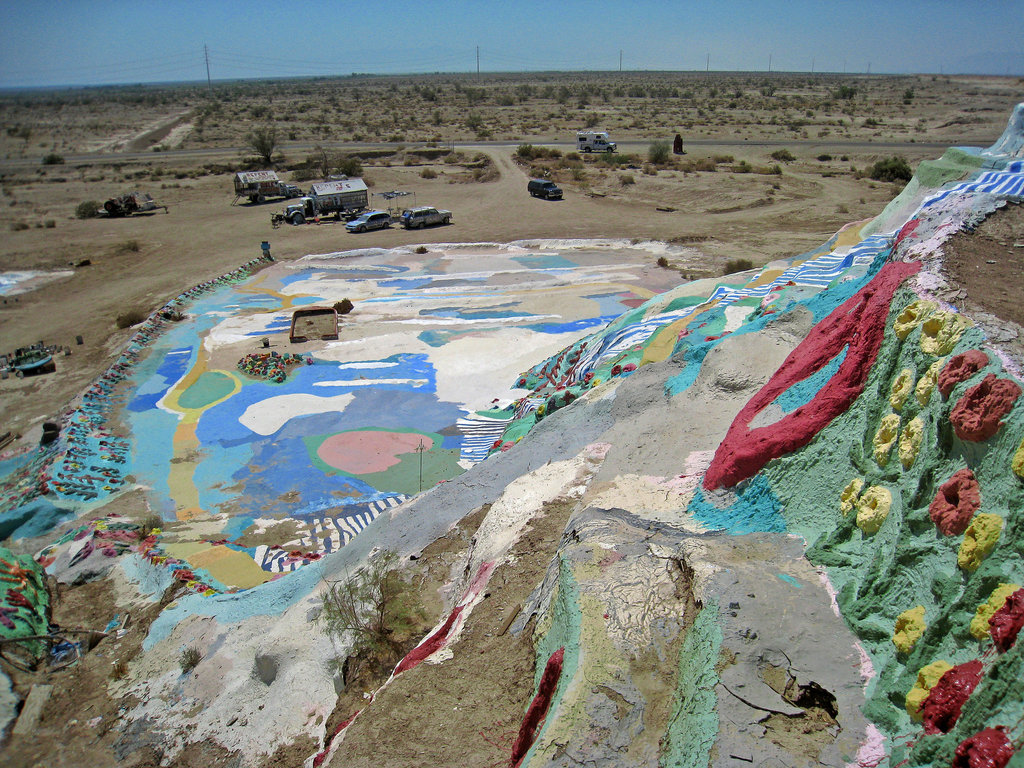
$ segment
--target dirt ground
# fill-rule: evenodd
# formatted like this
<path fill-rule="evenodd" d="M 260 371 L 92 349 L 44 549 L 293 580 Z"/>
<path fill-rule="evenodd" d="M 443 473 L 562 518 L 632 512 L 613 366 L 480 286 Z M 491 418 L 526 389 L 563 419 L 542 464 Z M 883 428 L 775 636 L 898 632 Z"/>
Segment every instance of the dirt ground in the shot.
<path fill-rule="evenodd" d="M 828 96 L 840 83 L 823 80 L 818 106 L 799 106 L 796 81 L 771 93 L 756 80 L 672 86 L 704 94 L 659 123 L 661 105 L 649 95 L 615 97 L 616 82 L 607 83 L 610 103 L 597 90 L 582 108 L 578 89 L 565 105 L 535 96 L 506 108 L 495 99 L 474 104 L 491 135 L 467 127 L 452 92 L 426 79 L 396 83 L 396 91 L 443 90 L 440 119 L 388 131 L 389 109 L 378 105 L 373 131 L 336 128 L 329 136 L 302 128 L 284 146 L 285 156 L 301 160 L 314 140 L 391 142 L 392 154 L 362 161 L 371 192 L 403 190 L 413 194 L 400 200 L 449 208 L 455 214 L 452 226 L 408 232 L 399 228 L 352 236 L 338 223 L 272 229 L 269 216 L 284 203 L 232 205 L 231 166 L 239 167 L 240 129 L 258 123 L 268 102 L 281 114 L 280 100 L 256 88 L 223 101 L 221 117 L 208 116 L 197 139 L 198 101 L 186 107 L 174 96 L 136 104 L 117 100 L 67 107 L 45 101 L 4 104 L 0 141 L 0 270 L 71 270 L 72 275 L 0 300 L 0 354 L 40 340 L 69 347 L 70 355 L 58 355 L 56 375 L 0 381 L 0 434 L 9 430 L 35 441 L 40 423 L 58 413 L 108 366 L 132 331 L 117 328 L 117 317 L 133 309 L 147 314 L 186 288 L 229 271 L 260 254 L 260 243 L 268 240 L 277 260 L 353 248 L 554 238 L 652 239 L 692 245 L 701 257 L 668 264 L 684 279 L 721 273 L 728 260 L 750 259 L 755 265 L 815 248 L 846 223 L 873 217 L 900 189 L 896 185 L 873 181 L 854 171 L 896 154 L 916 163 L 942 154 L 935 145 L 994 143 L 1024 89 L 1012 78 L 924 78 L 860 81 L 861 97 L 847 106 Z M 460 672 L 422 664 L 389 687 L 373 706 L 388 706 L 410 734 L 453 726 L 448 711 L 425 709 L 415 697 L 430 687 L 445 690 L 462 712 L 460 742 L 473 759 L 462 764 L 500 764 L 531 691 L 502 688 L 503 680 L 526 680 L 534 658 L 526 645 L 496 631 L 547 562 L 562 528 L 551 513 L 524 538 L 517 574 L 495 571 L 492 593 L 476 610 L 453 660 Z M 139 651 L 149 623 L 169 596 L 134 613 L 128 634 L 119 640 L 105 639 L 76 667 L 49 681 L 57 686 L 33 740 L 9 740 L 2 753 L 6 766 L 158 765 L 158 745 L 127 754 L 115 722 L 122 703 L 108 696 L 105 683 Z M 1020 296 L 1024 219 L 1020 206 L 1010 205 L 946 246 L 946 277 L 963 291 L 962 303 L 1024 326 Z M 603 168 L 595 158 L 584 158 L 582 177 L 562 179 L 564 201 L 539 201 L 526 194 L 527 170 L 515 160 L 517 141 L 566 141 L 588 112 L 597 112 L 627 151 L 640 153 L 635 167 Z M 357 719 L 333 764 L 354 765 L 371 754 L 376 765 L 458 764 L 422 741 L 381 739 Z M 119 608 L 112 586 L 106 581 L 54 589 L 54 617 L 59 623 L 102 628 Z M 76 219 L 74 209 L 82 200 L 102 200 L 133 188 L 144 189 L 170 210 L 122 219 Z M 399 144 L 434 140 L 455 142 L 468 161 L 483 152 L 494 170 L 485 182 L 468 180 L 466 164 L 416 158 Z M 649 140 L 687 128 L 686 138 L 700 137 L 672 167 L 644 169 Z M 179 757 L 179 765 L 238 766 L 237 758 L 211 745 L 198 745 Z M 488 683 L 492 701 L 472 703 L 454 686 L 468 674 Z M 316 747 L 306 739 L 272 758 L 267 765 L 298 766 Z M 49 150 L 68 153 L 64 165 L 41 165 L 36 158 Z M 342 698 L 334 722 L 358 705 L 360 698 Z M 781 174 L 736 170 L 743 160 L 755 169 L 780 164 Z M 28 139 L 15 139 L 11 128 L 36 120 Z M 684 161 L 710 160 L 715 171 L 686 170 Z M 789 90 L 791 99 L 780 110 L 763 104 Z M 14 677 L 21 694 L 42 677 Z M 352 98 L 360 83 L 346 83 L 338 99 Z M 381 743 L 403 751 L 382 762 Z M 785 147 L 795 159 L 776 161 L 771 155 Z M 484 84 L 516 92 L 521 82 Z M 429 590 L 440 584 L 439 553 Z M 173 148 L 149 151 L 174 137 Z"/>

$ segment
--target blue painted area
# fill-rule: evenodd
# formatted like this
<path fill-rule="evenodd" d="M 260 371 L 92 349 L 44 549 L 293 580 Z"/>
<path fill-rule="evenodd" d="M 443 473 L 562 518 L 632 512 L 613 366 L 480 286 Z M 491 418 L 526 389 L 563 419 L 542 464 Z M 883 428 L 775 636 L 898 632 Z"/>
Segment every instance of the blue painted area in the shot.
<path fill-rule="evenodd" d="M 419 278 L 397 279 L 392 279 L 384 281 L 380 281 L 379 285 L 383 287 L 390 287 L 405 290 L 412 290 L 430 285 L 433 281 L 433 277 L 421 277 Z"/>
<path fill-rule="evenodd" d="M 811 401 L 825 384 L 835 375 L 846 356 L 848 349 L 848 344 L 828 363 L 804 380 L 796 383 L 776 398 L 775 402 L 784 413 L 789 413 Z"/>
<path fill-rule="evenodd" d="M 39 536 L 47 532 L 60 523 L 75 517 L 77 511 L 66 506 L 57 506 L 44 497 L 38 497 L 26 505 L 0 513 L 0 542 L 8 538 L 14 540 Z"/>
<path fill-rule="evenodd" d="M 440 308 L 433 310 L 421 310 L 420 315 L 428 317 L 448 317 L 464 319 L 496 319 L 529 318 L 533 315 L 521 311 L 493 309 L 467 310 L 456 307 Z"/>
<path fill-rule="evenodd" d="M 527 255 L 513 256 L 512 260 L 532 270 L 545 270 L 566 269 L 573 270 L 577 268 L 577 264 L 557 254 L 540 254 L 538 255 Z"/>
<path fill-rule="evenodd" d="M 128 404 L 128 410 L 136 413 L 156 407 L 158 403 L 175 384 L 184 376 L 194 363 L 196 353 L 192 347 L 183 347 L 172 350 L 166 354 L 154 374 L 149 379 L 141 379 L 134 398 Z"/>
<path fill-rule="evenodd" d="M 621 292 L 596 294 L 589 295 L 582 297 L 596 302 L 601 315 L 605 317 L 617 317 L 625 311 L 633 308 L 628 307 L 623 303 L 623 299 L 628 298 L 635 298 L 630 293 Z"/>
<path fill-rule="evenodd" d="M 723 530 L 731 534 L 736 535 L 758 532 L 769 532 L 782 533 L 786 531 L 786 523 L 781 514 L 782 505 L 762 475 L 756 475 L 738 495 L 737 499 L 730 505 L 720 508 L 707 499 L 702 486 L 698 488 L 687 510 L 702 524 L 711 530 Z"/>
<path fill-rule="evenodd" d="M 177 426 L 178 417 L 171 413 L 156 408 L 131 415 L 132 435 L 133 473 L 140 484 L 152 487 L 154 492 L 149 497 L 157 512 L 166 520 L 173 520 L 175 516 L 175 508 L 170 496 L 170 489 L 168 483 L 168 469 L 173 458 L 173 449 L 171 438 Z"/>
<path fill-rule="evenodd" d="M 590 328 L 606 325 L 619 316 L 617 315 L 604 315 L 597 317 L 580 319 L 580 320 L 561 323 L 547 322 L 531 324 L 524 327 L 541 333 L 554 334 L 569 333 L 581 331 Z"/>
<path fill-rule="evenodd" d="M 777 574 L 777 577 L 781 580 L 789 584 L 798 588 L 803 588 L 804 585 L 798 580 L 793 577 L 786 574 Z"/>
<path fill-rule="evenodd" d="M 35 452 L 28 452 L 4 460 L 0 460 L 0 479 L 4 478 L 16 472 L 38 456 Z"/>

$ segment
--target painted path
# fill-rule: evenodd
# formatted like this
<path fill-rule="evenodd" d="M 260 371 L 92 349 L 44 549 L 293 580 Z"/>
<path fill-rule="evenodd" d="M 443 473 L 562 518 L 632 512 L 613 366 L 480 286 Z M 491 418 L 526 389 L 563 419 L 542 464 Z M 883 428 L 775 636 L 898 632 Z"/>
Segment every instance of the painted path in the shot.
<path fill-rule="evenodd" d="M 200 582 L 219 590 L 250 587 L 309 563 L 345 545 L 380 513 L 482 460 L 514 414 L 507 406 L 521 393 L 511 388 L 527 366 L 678 283 L 678 273 L 653 267 L 654 254 L 626 242 L 587 242 L 439 247 L 428 252 L 369 250 L 308 256 L 295 262 L 274 264 L 248 280 L 197 297 L 184 321 L 168 325 L 133 371 L 122 410 L 132 434 L 130 451 L 104 446 L 148 492 L 149 502 L 165 519 L 194 520 L 202 538 L 162 544 L 166 556 L 189 564 Z M 338 340 L 289 343 L 291 313 L 299 307 L 328 306 L 348 298 L 356 309 L 341 317 Z"/>

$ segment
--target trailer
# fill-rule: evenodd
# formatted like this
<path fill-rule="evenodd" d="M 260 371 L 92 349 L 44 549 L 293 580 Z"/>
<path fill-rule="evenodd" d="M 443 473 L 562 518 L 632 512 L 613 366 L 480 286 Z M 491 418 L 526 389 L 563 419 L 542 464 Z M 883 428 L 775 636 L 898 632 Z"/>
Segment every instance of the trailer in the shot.
<path fill-rule="evenodd" d="M 369 195 L 367 186 L 362 179 L 354 178 L 314 183 L 310 189 L 310 194 L 287 206 L 281 214 L 271 215 L 272 224 L 276 226 L 285 221 L 293 225 L 298 225 L 333 215 L 339 220 L 352 218 L 368 208 Z"/>
<path fill-rule="evenodd" d="M 281 181 L 274 170 L 261 170 L 259 171 L 248 171 L 236 173 L 234 177 L 234 187 L 236 198 L 247 197 L 251 203 L 261 203 L 272 197 L 282 197 L 288 199 L 300 197 L 303 191 L 296 186 Z"/>

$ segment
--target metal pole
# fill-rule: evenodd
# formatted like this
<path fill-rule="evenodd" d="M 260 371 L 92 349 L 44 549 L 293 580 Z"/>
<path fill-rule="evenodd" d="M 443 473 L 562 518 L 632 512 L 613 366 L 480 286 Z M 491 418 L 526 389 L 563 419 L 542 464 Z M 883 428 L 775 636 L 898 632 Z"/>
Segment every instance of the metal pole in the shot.
<path fill-rule="evenodd" d="M 212 90 L 212 84 L 210 74 L 209 61 L 208 48 L 206 44 L 204 44 L 204 55 L 205 59 L 207 76 L 208 80 L 208 90 Z"/>

